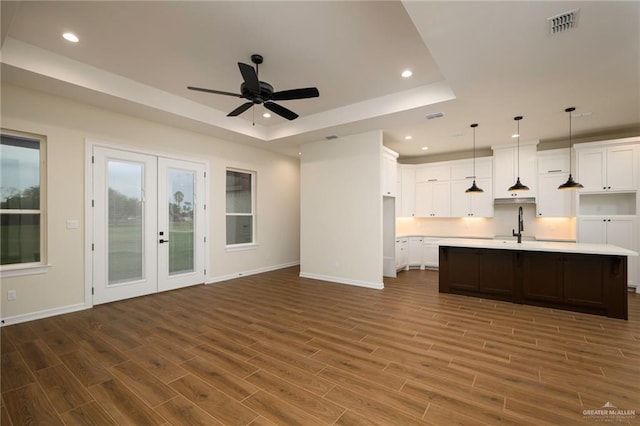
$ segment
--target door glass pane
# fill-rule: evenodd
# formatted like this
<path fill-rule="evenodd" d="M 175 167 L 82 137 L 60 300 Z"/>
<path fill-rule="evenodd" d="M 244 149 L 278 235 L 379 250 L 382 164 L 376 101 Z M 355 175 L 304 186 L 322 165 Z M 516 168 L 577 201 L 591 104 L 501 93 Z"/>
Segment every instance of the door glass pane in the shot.
<path fill-rule="evenodd" d="M 142 279 L 144 275 L 143 257 L 144 247 L 143 215 L 144 211 L 144 164 L 111 160 L 108 163 L 108 284 L 115 284 Z"/>
<path fill-rule="evenodd" d="M 194 271 L 194 255 L 195 251 L 194 242 L 194 202 L 195 174 L 191 171 L 169 169 L 167 179 L 167 191 L 169 214 L 169 276 Z"/>
<path fill-rule="evenodd" d="M 40 262 L 40 214 L 2 214 L 0 217 L 0 256 L 2 265 L 24 263 Z"/>

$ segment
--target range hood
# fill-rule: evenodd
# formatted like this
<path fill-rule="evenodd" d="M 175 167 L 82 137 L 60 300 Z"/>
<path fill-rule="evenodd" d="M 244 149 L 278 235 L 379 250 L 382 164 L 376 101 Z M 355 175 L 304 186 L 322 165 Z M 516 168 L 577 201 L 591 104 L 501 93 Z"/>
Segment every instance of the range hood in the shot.
<path fill-rule="evenodd" d="M 536 202 L 535 197 L 518 197 L 510 198 L 512 197 L 508 198 L 495 198 L 494 200 L 494 204 L 498 205 L 511 204 L 535 204 Z"/>

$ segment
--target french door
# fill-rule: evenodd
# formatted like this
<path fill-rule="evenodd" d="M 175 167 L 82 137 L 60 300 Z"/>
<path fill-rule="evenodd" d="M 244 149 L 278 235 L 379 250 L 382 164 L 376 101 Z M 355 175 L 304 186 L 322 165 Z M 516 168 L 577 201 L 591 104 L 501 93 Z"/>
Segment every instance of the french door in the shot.
<path fill-rule="evenodd" d="M 204 246 L 205 242 L 204 203 L 205 198 L 204 179 L 205 168 L 204 164 L 137 153 L 116 149 L 93 146 L 93 278 L 93 304 L 99 304 L 179 288 L 204 282 Z"/>

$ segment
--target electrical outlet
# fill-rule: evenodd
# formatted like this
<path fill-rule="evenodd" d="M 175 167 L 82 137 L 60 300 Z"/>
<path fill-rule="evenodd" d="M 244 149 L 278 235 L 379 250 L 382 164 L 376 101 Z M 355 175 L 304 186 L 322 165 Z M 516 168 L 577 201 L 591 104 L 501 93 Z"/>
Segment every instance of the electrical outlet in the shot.
<path fill-rule="evenodd" d="M 17 296 L 16 291 L 14 290 L 8 290 L 7 295 L 7 297 L 8 301 L 12 301 L 16 300 Z"/>

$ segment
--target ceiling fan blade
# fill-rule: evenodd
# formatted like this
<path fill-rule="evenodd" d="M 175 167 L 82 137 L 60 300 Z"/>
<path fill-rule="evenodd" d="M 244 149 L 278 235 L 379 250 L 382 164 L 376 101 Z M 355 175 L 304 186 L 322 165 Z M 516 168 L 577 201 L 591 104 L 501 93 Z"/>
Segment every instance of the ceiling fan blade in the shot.
<path fill-rule="evenodd" d="M 295 120 L 299 115 L 290 110 L 278 104 L 271 102 L 265 102 L 264 105 L 266 108 L 279 115 L 289 120 Z"/>
<path fill-rule="evenodd" d="M 272 99 L 277 101 L 301 99 L 317 97 L 319 96 L 319 92 L 317 88 L 313 87 L 304 88 L 288 90 L 273 92 Z"/>
<path fill-rule="evenodd" d="M 253 104 L 253 102 L 247 102 L 238 107 L 228 114 L 226 115 L 229 116 L 237 116 L 249 109 Z"/>
<path fill-rule="evenodd" d="M 188 86 L 187 88 L 190 90 L 198 91 L 216 94 L 231 96 L 236 97 L 243 97 L 241 96 L 243 95 L 234 93 L 221 91 L 210 89 L 196 87 Z"/>
<path fill-rule="evenodd" d="M 241 73 L 246 87 L 250 92 L 258 94 L 260 93 L 260 86 L 256 71 L 253 67 L 247 64 L 242 63 L 238 63 L 239 68 Z"/>

